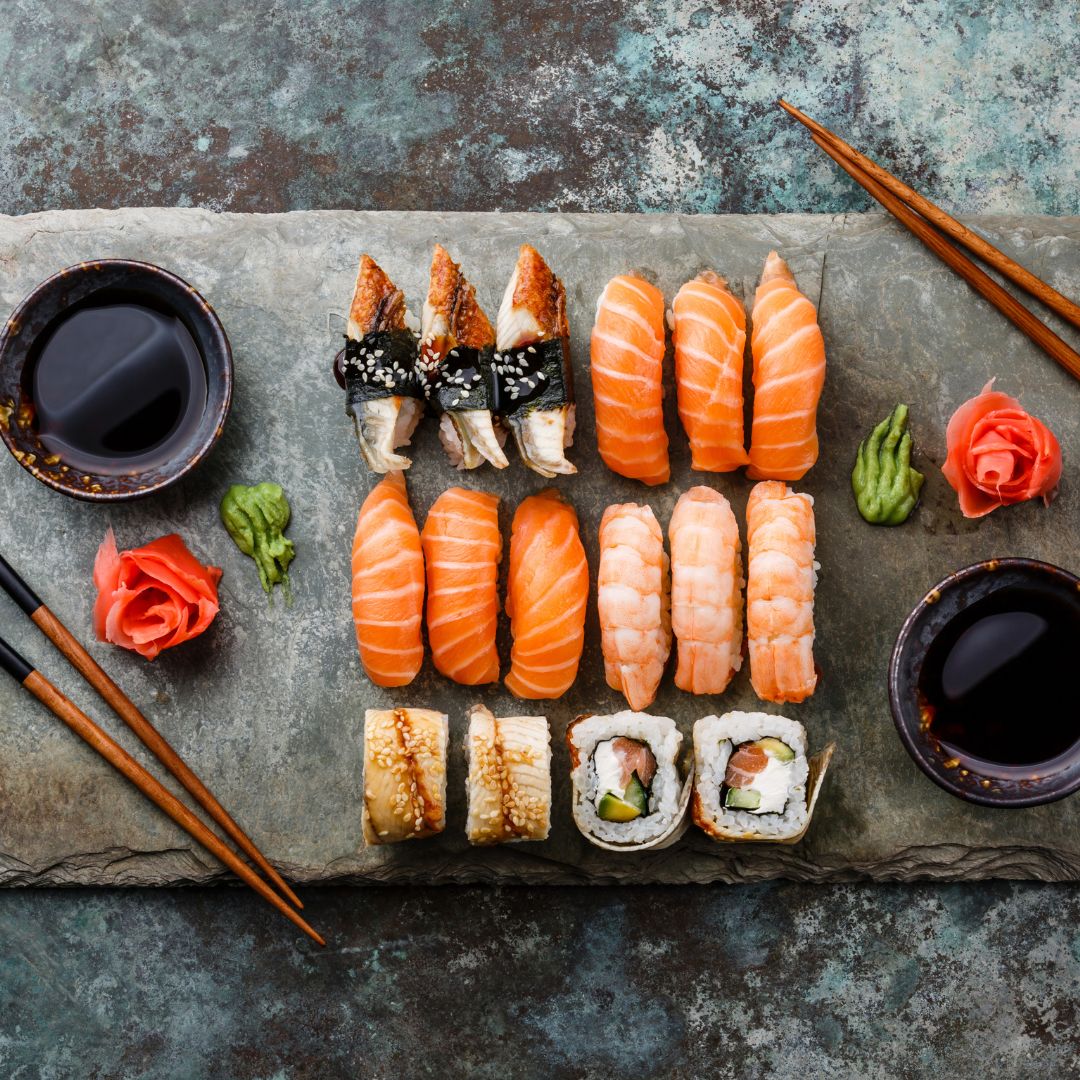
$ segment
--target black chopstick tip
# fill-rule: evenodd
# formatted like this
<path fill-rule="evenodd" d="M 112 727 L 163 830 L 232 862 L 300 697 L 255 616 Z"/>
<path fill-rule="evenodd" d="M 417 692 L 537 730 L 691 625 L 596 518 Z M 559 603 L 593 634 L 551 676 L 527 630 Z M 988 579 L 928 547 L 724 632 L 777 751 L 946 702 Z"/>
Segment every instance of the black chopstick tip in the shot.
<path fill-rule="evenodd" d="M 34 671 L 33 667 L 15 650 L 0 637 L 0 667 L 21 684 L 24 684 Z"/>

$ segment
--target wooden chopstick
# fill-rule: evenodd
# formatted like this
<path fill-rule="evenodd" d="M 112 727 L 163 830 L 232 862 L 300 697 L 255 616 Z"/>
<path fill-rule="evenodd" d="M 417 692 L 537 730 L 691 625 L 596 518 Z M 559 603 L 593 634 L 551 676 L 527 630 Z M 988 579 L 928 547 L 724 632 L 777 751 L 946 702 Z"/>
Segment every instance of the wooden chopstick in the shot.
<path fill-rule="evenodd" d="M 1080 328 L 1080 306 L 1046 283 L 872 160 L 782 98 L 779 105 L 814 133 L 837 149 L 843 157 L 859 166 L 862 170 L 944 232 L 1074 325 Z"/>
<path fill-rule="evenodd" d="M 951 244 L 925 220 L 880 184 L 857 164 L 843 156 L 840 150 L 815 132 L 811 137 L 818 146 L 952 269 L 1072 375 L 1080 380 L 1080 355 L 1009 293 Z"/>
<path fill-rule="evenodd" d="M 0 638 L 0 666 L 41 702 L 185 831 L 318 944 L 325 945 L 325 940 L 257 874 L 214 834 L 202 821 L 19 654 Z"/>
<path fill-rule="evenodd" d="M 302 910 L 303 904 L 253 842 L 154 726 L 95 661 L 80 643 L 0 554 L 0 585 L 111 707 L 142 742 L 223 830 L 255 863 L 291 903 Z"/>

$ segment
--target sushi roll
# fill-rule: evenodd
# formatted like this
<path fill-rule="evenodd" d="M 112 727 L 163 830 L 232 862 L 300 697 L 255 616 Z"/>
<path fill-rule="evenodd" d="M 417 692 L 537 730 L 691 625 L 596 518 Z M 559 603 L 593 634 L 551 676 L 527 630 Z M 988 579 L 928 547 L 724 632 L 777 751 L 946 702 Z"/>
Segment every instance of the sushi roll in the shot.
<path fill-rule="evenodd" d="M 362 824 L 364 839 L 370 846 L 423 838 L 442 832 L 445 826 L 448 720 L 445 714 L 429 709 L 400 708 L 384 710 L 368 709 L 365 714 Z"/>
<path fill-rule="evenodd" d="M 610 850 L 642 850 L 669 846 L 682 836 L 689 824 L 688 811 L 693 774 L 682 777 L 679 758 L 682 736 L 672 719 L 626 710 L 611 716 L 581 716 L 569 726 L 566 737 L 571 761 L 572 808 L 575 822 L 583 835 L 596 846 Z"/>
<path fill-rule="evenodd" d="M 416 378 L 416 335 L 406 327 L 405 297 L 370 255 L 361 255 L 346 332 L 342 374 L 345 385 L 345 411 L 353 419 L 360 451 L 372 472 L 383 473 L 408 468 L 412 463 L 408 458 L 394 452 L 399 446 L 407 446 L 424 412 L 423 392 Z"/>
<path fill-rule="evenodd" d="M 472 845 L 491 845 L 499 843 L 547 839 L 550 828 L 551 792 L 551 753 L 549 728 L 545 716 L 496 717 L 484 705 L 475 705 L 469 711 L 469 724 L 465 747 L 468 768 L 467 787 L 468 808 L 467 837 Z"/>
<path fill-rule="evenodd" d="M 477 302 L 475 288 L 462 274 L 461 269 L 441 245 L 436 245 L 431 263 L 429 291 L 423 307 L 420 351 L 416 367 L 418 379 L 426 401 L 441 414 L 439 437 L 451 461 L 459 469 L 475 469 L 486 460 L 500 469 L 509 465 L 502 448 L 506 431 L 495 427 L 492 410 L 494 405 L 493 359 L 495 344 L 495 330 Z"/>
<path fill-rule="evenodd" d="M 805 834 L 832 747 L 808 763 L 805 730 L 801 724 L 788 718 L 760 713 L 731 712 L 702 718 L 694 726 L 695 783 L 692 807 L 693 821 L 713 839 L 794 842 Z"/>
<path fill-rule="evenodd" d="M 576 467 L 565 458 L 565 449 L 572 444 L 575 422 L 574 390 L 564 287 L 535 249 L 524 243 L 503 298 L 496 322 L 495 382 L 498 414 L 508 422 L 526 466 L 546 477 L 576 473 Z"/>

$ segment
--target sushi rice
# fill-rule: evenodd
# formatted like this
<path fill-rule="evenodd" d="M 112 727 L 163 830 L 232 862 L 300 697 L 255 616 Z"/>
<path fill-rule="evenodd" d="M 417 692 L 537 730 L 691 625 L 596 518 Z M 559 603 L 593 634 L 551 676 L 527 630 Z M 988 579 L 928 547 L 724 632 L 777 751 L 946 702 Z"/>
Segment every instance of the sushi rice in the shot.
<path fill-rule="evenodd" d="M 679 775 L 678 758 L 683 737 L 672 719 L 627 710 L 608 716 L 584 716 L 572 723 L 566 732 L 572 766 L 573 811 L 575 822 L 584 836 L 597 846 L 630 850 L 667 846 L 683 835 L 688 824 L 687 814 L 692 776 L 684 781 Z M 647 814 L 628 822 L 606 821 L 598 815 L 596 805 L 599 792 L 594 753 L 598 744 L 621 736 L 647 744 L 656 760 L 656 772 L 650 787 Z"/>
<path fill-rule="evenodd" d="M 809 771 L 806 753 L 806 733 L 801 723 L 784 717 L 760 713 L 730 712 L 721 716 L 711 715 L 696 721 L 693 733 L 696 777 L 693 804 L 693 821 L 716 840 L 783 840 L 801 835 L 809 822 L 807 782 Z M 777 738 L 796 753 L 790 767 L 788 797 L 782 813 L 758 813 L 724 806 L 722 801 L 723 785 L 729 760 L 739 745 L 767 737 Z"/>

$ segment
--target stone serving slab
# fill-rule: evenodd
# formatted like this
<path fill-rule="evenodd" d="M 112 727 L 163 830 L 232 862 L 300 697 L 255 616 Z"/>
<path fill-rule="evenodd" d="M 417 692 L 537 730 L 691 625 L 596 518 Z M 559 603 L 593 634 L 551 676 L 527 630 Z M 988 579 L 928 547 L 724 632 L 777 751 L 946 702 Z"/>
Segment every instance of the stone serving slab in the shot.
<path fill-rule="evenodd" d="M 903 751 L 890 717 L 885 686 L 887 657 L 905 613 L 946 572 L 983 558 L 1020 554 L 1079 569 L 1080 508 L 1073 470 L 1080 458 L 1079 387 L 889 218 L 878 215 L 753 217 L 310 212 L 265 216 L 154 209 L 54 212 L 0 220 L 0 307 L 9 311 L 40 279 L 71 262 L 111 256 L 152 260 L 190 280 L 215 307 L 232 339 L 237 364 L 234 409 L 216 453 L 194 476 L 160 496 L 118 507 L 83 504 L 49 491 L 6 456 L 0 463 L 0 548 L 153 720 L 276 864 L 298 881 L 605 883 L 1014 877 L 1065 881 L 1080 878 L 1080 798 L 1015 812 L 964 805 L 926 780 Z M 555 746 L 553 832 L 548 842 L 472 851 L 464 841 L 464 712 L 477 699 L 502 716 L 521 709 L 500 686 L 468 690 L 440 678 L 428 662 L 412 686 L 387 693 L 369 685 L 358 664 L 351 621 L 349 556 L 357 509 L 371 485 L 331 372 L 360 251 L 378 258 L 419 312 L 432 242 L 448 245 L 493 315 L 522 240 L 536 244 L 567 284 L 579 396 L 575 476 L 557 483 L 580 513 L 595 584 L 598 518 L 611 501 L 647 501 L 665 526 L 678 495 L 693 483 L 710 483 L 729 497 L 741 522 L 750 484 L 742 475 L 693 474 L 669 392 L 673 482 L 652 490 L 609 473 L 597 457 L 588 374 L 588 337 L 596 298 L 610 275 L 634 267 L 653 277 L 670 299 L 680 284 L 706 265 L 717 268 L 749 300 L 767 251 L 779 248 L 819 309 L 830 361 L 820 415 L 821 459 L 800 487 L 816 497 L 821 571 L 816 614 L 821 685 L 811 701 L 785 710 L 807 726 L 812 751 L 834 740 L 838 746 L 807 838 L 796 846 L 716 845 L 695 831 L 669 850 L 638 855 L 605 853 L 585 843 L 571 821 L 563 732 L 573 715 L 622 706 L 603 678 L 595 604 L 591 605 L 581 676 L 567 696 L 546 706 Z M 0 685 L 0 884 L 197 884 L 223 879 L 223 870 L 10 679 Z M 96 548 L 109 524 L 126 547 L 178 530 L 202 559 L 224 567 L 221 614 L 208 634 L 151 662 L 91 640 L 91 568 Z M 1049 510 L 1033 502 L 967 522 L 940 472 L 947 418 L 992 376 L 1059 434 L 1066 465 L 1059 499 Z M 364 851 L 360 824 L 363 709 L 392 704 L 436 707 L 451 714 L 449 828 L 439 839 Z M 899 399 L 911 404 L 919 467 L 928 475 L 922 504 L 908 525 L 873 529 L 858 518 L 847 481 L 858 441 Z M 267 604 L 250 561 L 235 549 L 217 519 L 217 503 L 230 482 L 282 482 L 293 505 L 295 605 Z M 1080 219 L 1000 217 L 969 222 L 1065 294 L 1080 294 Z M 457 482 L 501 494 L 505 534 L 517 500 L 546 484 L 519 464 L 462 475 L 450 468 L 429 420 L 414 443 L 409 489 L 418 521 L 441 490 Z M 0 632 L 146 764 L 148 755 L 6 597 L 0 597 Z M 722 698 L 693 698 L 666 681 L 652 711 L 674 717 L 688 738 L 693 720 L 712 711 L 758 708 L 745 669 Z"/>

